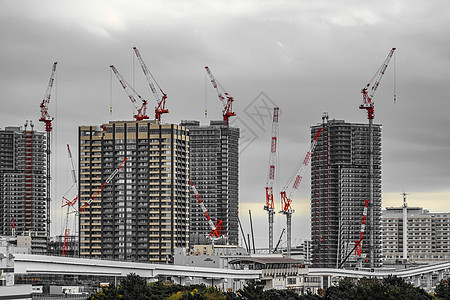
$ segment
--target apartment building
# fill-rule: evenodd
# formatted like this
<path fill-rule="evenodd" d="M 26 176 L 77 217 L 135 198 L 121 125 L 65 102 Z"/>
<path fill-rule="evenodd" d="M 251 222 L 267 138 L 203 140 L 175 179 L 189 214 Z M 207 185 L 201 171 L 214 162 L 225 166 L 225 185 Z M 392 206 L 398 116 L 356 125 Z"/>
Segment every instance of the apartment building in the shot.
<path fill-rule="evenodd" d="M 228 243 L 232 245 L 238 245 L 238 224 L 239 190 L 239 128 L 228 127 L 225 121 L 211 121 L 209 125 L 200 125 L 200 121 L 182 121 L 181 125 L 189 129 L 190 133 L 190 178 L 196 187 L 209 214 L 214 223 L 221 219 L 227 237 L 215 243 Z M 208 237 L 211 229 L 195 196 L 191 192 L 190 203 L 190 245 L 198 245 L 212 243 Z"/>
<path fill-rule="evenodd" d="M 427 210 L 420 207 L 407 207 L 407 259 L 409 263 L 435 263 L 450 260 L 450 213 L 431 213 Z M 388 264 L 403 263 L 403 207 L 389 207 L 382 211 L 381 224 L 383 260 Z"/>
<path fill-rule="evenodd" d="M 189 132 L 184 126 L 170 124 L 161 124 L 157 121 L 112 121 L 99 127 L 93 126 L 79 126 L 79 182 L 80 208 L 88 201 L 92 203 L 80 213 L 79 228 L 80 237 L 79 250 L 80 256 L 100 259 L 121 260 L 160 263 L 172 263 L 175 247 L 189 247 Z M 115 177 L 108 183 L 99 196 L 92 200 L 96 192 L 114 171 L 126 158 L 126 161 Z"/>
<path fill-rule="evenodd" d="M 11 126 L 0 131 L 0 235 L 13 236 L 26 234 L 33 237 L 31 249 L 33 254 L 45 254 L 47 250 L 47 242 L 48 233 L 47 222 L 46 187 L 46 144 L 45 133 L 35 131 L 32 123 L 27 121 L 24 128 Z"/>
<path fill-rule="evenodd" d="M 318 124 L 311 127 L 311 139 L 314 138 L 319 128 L 323 129 L 312 157 L 311 164 L 311 228 L 312 250 L 312 266 L 322 268 L 337 268 L 352 250 L 360 237 L 365 201 L 369 199 L 369 132 L 368 124 L 349 123 L 342 120 L 330 120 L 326 117 L 322 124 Z M 374 267 L 381 267 L 381 125 L 373 124 L 373 192 L 374 228 L 370 229 L 368 225 L 371 217 L 367 216 L 361 257 L 352 252 L 343 267 L 369 266 L 369 242 L 370 230 L 373 230 L 374 244 Z"/>

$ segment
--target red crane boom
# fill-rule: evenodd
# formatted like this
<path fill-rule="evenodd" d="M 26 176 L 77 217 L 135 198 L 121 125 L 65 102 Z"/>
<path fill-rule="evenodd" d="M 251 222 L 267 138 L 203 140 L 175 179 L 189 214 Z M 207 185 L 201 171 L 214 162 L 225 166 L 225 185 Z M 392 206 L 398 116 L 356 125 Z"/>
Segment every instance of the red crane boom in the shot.
<path fill-rule="evenodd" d="M 315 137 L 311 143 L 303 159 L 297 165 L 288 182 L 282 190 L 280 194 L 281 194 L 281 201 L 282 209 L 280 212 L 286 215 L 287 225 L 287 255 L 290 256 L 291 248 L 291 234 L 292 228 L 291 223 L 292 215 L 295 211 L 291 207 L 292 200 L 290 199 L 294 190 L 298 189 L 302 179 L 303 174 L 310 161 L 311 157 L 320 135 L 322 128 L 320 128 L 317 133 Z"/>
<path fill-rule="evenodd" d="M 217 220 L 216 224 L 214 224 L 210 217 L 204 204 L 197 190 L 192 181 L 193 180 L 190 180 L 190 184 L 192 192 L 194 193 L 201 208 L 206 218 L 208 223 L 211 230 L 209 237 L 212 239 L 219 239 L 226 235 L 222 227 L 222 220 Z"/>
<path fill-rule="evenodd" d="M 210 78 L 211 82 L 213 86 L 216 90 L 219 99 L 222 103 L 224 107 L 223 112 L 223 120 L 226 121 L 227 127 L 229 124 L 229 118 L 233 116 L 236 116 L 235 112 L 232 111 L 232 104 L 234 100 L 232 96 L 227 92 L 214 76 L 208 66 L 205 67 L 205 68 Z M 225 101 L 225 97 L 227 98 Z"/>
<path fill-rule="evenodd" d="M 364 206 L 362 220 L 360 234 L 359 240 L 356 240 L 355 243 L 355 255 L 361 256 L 362 252 L 362 244 L 364 236 L 365 228 L 367 218 L 367 214 L 369 201 L 368 198 L 366 201 L 365 199 L 365 204 Z"/>
<path fill-rule="evenodd" d="M 366 86 L 362 89 L 361 93 L 363 94 L 363 104 L 360 105 L 360 109 L 366 109 L 368 114 L 368 119 L 374 119 L 374 108 L 373 97 L 387 68 L 390 61 L 396 48 L 392 48 L 389 53 L 385 60 L 381 66 Z"/>
<path fill-rule="evenodd" d="M 167 96 L 159 85 L 156 80 L 147 67 L 140 53 L 136 47 L 133 47 L 135 53 L 140 63 L 142 69 L 145 75 L 151 90 L 155 97 L 157 102 L 157 106 L 155 108 L 155 120 L 161 121 L 161 115 L 164 113 L 169 113 L 169 110 L 165 108 L 166 100 Z"/>
<path fill-rule="evenodd" d="M 79 211 L 80 213 L 83 212 L 102 191 L 117 174 L 122 167 L 124 165 L 128 158 L 125 158 L 125 159 L 111 174 L 102 185 L 90 199 L 81 207 Z"/>
<path fill-rule="evenodd" d="M 46 126 L 46 131 L 49 132 L 53 129 L 51 123 L 53 119 L 49 114 L 48 111 L 48 105 L 50 101 L 51 96 L 51 92 L 54 81 L 55 76 L 56 68 L 58 62 L 54 62 L 52 68 L 51 74 L 47 88 L 43 100 L 40 105 L 41 111 L 41 117 L 39 121 L 44 122 L 45 122 Z"/>
<path fill-rule="evenodd" d="M 294 190 L 298 189 L 302 179 L 303 174 L 310 161 L 311 157 L 316 145 L 322 130 L 320 127 L 315 137 L 308 148 L 304 157 L 297 165 L 288 182 L 281 192 L 281 198 L 282 212 L 285 213 L 292 209 L 291 205 L 292 201 L 290 198 Z"/>
<path fill-rule="evenodd" d="M 135 108 L 137 112 L 137 114 L 133 117 L 138 121 L 140 121 L 145 119 L 149 119 L 149 118 L 146 114 L 147 101 L 140 96 L 128 83 L 124 78 L 118 71 L 114 65 L 110 65 L 111 68 L 118 79 L 121 85 L 127 94 Z M 142 105 L 139 109 L 139 107 L 136 100 L 133 95 L 133 94 L 137 96 L 142 102 Z"/>

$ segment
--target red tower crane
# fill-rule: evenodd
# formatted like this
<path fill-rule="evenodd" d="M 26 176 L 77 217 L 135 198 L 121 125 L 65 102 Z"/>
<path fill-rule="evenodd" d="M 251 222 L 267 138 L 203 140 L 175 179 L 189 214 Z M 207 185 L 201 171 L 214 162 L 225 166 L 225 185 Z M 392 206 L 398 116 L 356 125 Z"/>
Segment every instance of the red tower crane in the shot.
<path fill-rule="evenodd" d="M 92 202 L 102 191 L 109 183 L 118 173 L 127 160 L 129 158 L 125 158 L 125 159 L 111 174 L 102 185 L 90 199 L 79 209 L 79 213 L 83 212 Z"/>
<path fill-rule="evenodd" d="M 47 227 L 48 239 L 50 235 L 50 205 L 51 199 L 50 195 L 51 189 L 50 190 L 51 172 L 51 168 L 50 164 L 51 160 L 50 158 L 51 152 L 51 141 L 50 134 L 51 136 L 52 127 L 51 123 L 53 119 L 49 114 L 48 110 L 48 106 L 50 101 L 51 96 L 51 92 L 53 85 L 56 71 L 56 67 L 58 62 L 54 62 L 53 64 L 49 81 L 43 100 L 40 105 L 41 111 L 41 117 L 38 121 L 44 122 L 46 126 L 46 142 L 47 146 L 46 151 L 46 163 L 47 161 L 46 169 L 47 167 L 46 176 L 46 193 Z"/>
<path fill-rule="evenodd" d="M 151 90 L 155 97 L 157 102 L 157 106 L 155 108 L 155 120 L 161 121 L 161 115 L 165 113 L 169 113 L 169 110 L 165 108 L 166 102 L 167 94 L 164 93 L 162 89 L 159 85 L 156 80 L 147 67 L 144 61 L 137 48 L 133 47 L 135 53 L 140 63 L 142 69 L 145 75 Z"/>
<path fill-rule="evenodd" d="M 218 95 L 219 100 L 221 101 L 224 107 L 223 112 L 223 120 L 226 121 L 227 127 L 229 124 L 229 118 L 233 116 L 236 116 L 235 112 L 232 111 L 232 104 L 234 100 L 232 96 L 227 92 L 214 76 L 208 66 L 205 67 L 205 68 L 210 78 L 211 82 L 213 86 L 216 90 Z M 225 101 L 225 97 L 227 98 Z"/>
<path fill-rule="evenodd" d="M 145 119 L 149 119 L 150 118 L 146 115 L 146 111 L 147 101 L 140 96 L 128 83 L 118 71 L 115 67 L 114 65 L 110 65 L 111 68 L 118 79 L 121 85 L 127 94 L 134 106 L 137 112 L 137 114 L 133 117 L 138 121 L 140 121 Z M 142 107 L 141 105 L 140 109 L 135 98 L 133 94 L 137 96 L 142 102 Z"/>
<path fill-rule="evenodd" d="M 41 111 L 41 117 L 39 121 L 44 122 L 46 126 L 46 130 L 47 132 L 51 132 L 52 131 L 52 127 L 51 123 L 54 119 L 49 115 L 48 110 L 48 105 L 50 101 L 51 95 L 51 91 L 53 86 L 56 70 L 57 62 L 54 62 L 52 68 L 51 74 L 48 86 L 44 96 L 44 98 L 40 105 Z"/>
<path fill-rule="evenodd" d="M 361 93 L 363 94 L 363 104 L 360 105 L 360 109 L 366 109 L 368 114 L 368 119 L 374 119 L 374 108 L 373 97 L 387 68 L 396 48 L 392 48 L 389 53 L 382 65 L 375 74 L 366 86 L 362 89 Z"/>
<path fill-rule="evenodd" d="M 67 256 L 69 242 L 70 234 L 70 229 L 68 223 L 69 223 L 70 207 L 74 208 L 74 204 L 77 202 L 78 198 L 78 193 L 72 201 L 66 198 L 66 195 L 75 187 L 77 191 L 78 184 L 77 177 L 72 155 L 69 144 L 67 144 L 68 154 L 69 159 L 71 163 L 71 172 L 72 176 L 73 184 L 66 194 L 62 197 L 65 202 L 62 206 L 63 207 L 67 207 L 66 211 L 66 215 L 64 225 L 64 240 L 63 245 L 62 256 Z"/>
<path fill-rule="evenodd" d="M 271 141 L 269 161 L 269 165 L 266 184 L 265 190 L 266 192 L 266 204 L 263 209 L 268 212 L 269 232 L 269 252 L 273 251 L 273 220 L 275 212 L 274 210 L 274 206 L 273 187 L 275 179 L 275 175 L 277 160 L 278 129 L 279 107 L 274 107 L 272 127 Z"/>
<path fill-rule="evenodd" d="M 66 196 L 74 187 L 77 188 L 78 181 L 72 155 L 69 144 L 67 144 L 68 154 L 69 159 L 71 163 L 71 172 L 73 183 L 72 187 L 69 190 L 63 197 L 63 200 L 65 200 L 65 202 L 62 206 L 62 207 L 69 206 L 74 206 L 78 199 L 78 195 L 77 194 L 73 200 L 66 199 L 68 198 Z"/>
<path fill-rule="evenodd" d="M 322 130 L 320 127 L 313 140 L 307 150 L 303 158 L 297 165 L 287 183 L 283 188 L 281 192 L 281 202 L 282 210 L 279 212 L 286 215 L 287 219 L 287 253 L 290 257 L 291 247 L 291 221 L 292 215 L 295 211 L 291 207 L 292 200 L 290 199 L 292 195 L 294 190 L 297 190 L 301 182 L 303 174 L 310 161 L 312 155 Z"/>
<path fill-rule="evenodd" d="M 190 184 L 192 192 L 194 193 L 201 208 L 205 217 L 206 217 L 208 223 L 211 230 L 209 234 L 209 236 L 213 241 L 221 238 L 226 236 L 226 234 L 222 226 L 222 220 L 217 220 L 215 224 L 213 222 L 210 217 L 204 204 L 197 190 L 192 181 L 193 180 L 190 180 Z"/>
<path fill-rule="evenodd" d="M 385 60 L 381 66 L 366 86 L 362 89 L 363 99 L 363 103 L 358 107 L 361 109 L 366 109 L 367 111 L 369 123 L 369 267 L 372 268 L 374 267 L 374 225 L 373 219 L 374 214 L 373 209 L 373 143 L 373 130 L 374 108 L 373 96 L 376 91 L 385 72 L 396 48 L 392 48 L 389 53 Z"/>

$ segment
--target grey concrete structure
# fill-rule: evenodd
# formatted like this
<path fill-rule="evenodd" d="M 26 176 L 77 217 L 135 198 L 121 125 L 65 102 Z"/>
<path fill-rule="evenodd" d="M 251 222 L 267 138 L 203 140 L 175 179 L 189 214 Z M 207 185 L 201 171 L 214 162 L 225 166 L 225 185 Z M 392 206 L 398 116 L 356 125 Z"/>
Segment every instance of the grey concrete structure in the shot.
<path fill-rule="evenodd" d="M 367 124 L 348 123 L 341 120 L 330 120 L 326 119 L 322 124 L 318 124 L 311 127 L 311 138 L 314 138 L 319 128 L 323 129 L 311 160 L 311 229 L 312 251 L 312 266 L 323 268 L 337 268 L 353 248 L 360 236 L 365 200 L 369 198 L 369 133 Z M 373 228 L 369 228 L 370 217 L 367 215 L 364 237 L 368 237 L 362 241 L 362 255 L 357 257 L 353 252 L 343 267 L 369 266 L 369 236 L 372 230 L 374 239 L 373 247 L 374 253 L 374 267 L 381 267 L 381 125 L 373 124 L 373 146 L 373 175 L 373 208 L 374 212 L 373 223 Z"/>
<path fill-rule="evenodd" d="M 239 163 L 238 159 L 239 147 L 239 128 L 230 127 L 226 125 L 225 121 L 211 121 L 210 125 L 200 125 L 200 121 L 182 121 L 181 125 L 189 129 L 190 143 L 190 177 L 197 189 L 213 221 L 222 220 L 228 243 L 234 245 L 238 245 L 238 218 L 239 194 L 238 175 Z M 190 241 L 191 245 L 211 243 L 207 237 L 211 230 L 206 220 L 195 196 L 191 192 L 190 203 Z"/>
<path fill-rule="evenodd" d="M 49 233 L 47 226 L 46 183 L 46 147 L 45 134 L 42 132 L 36 132 L 33 125 L 29 125 L 27 120 L 24 130 L 22 127 L 7 127 L 3 130 L 0 130 L 0 235 L 13 235 L 32 234 L 34 236 L 42 237 L 42 242 L 32 244 L 32 252 L 38 254 L 42 254 L 46 253 L 47 249 L 46 241 Z"/>
<path fill-rule="evenodd" d="M 189 235 L 189 186 L 188 182 L 189 172 L 189 138 L 187 129 L 183 126 L 171 124 L 161 124 L 157 121 L 113 121 L 100 127 L 92 126 L 80 126 L 79 131 L 79 185 L 80 205 L 84 205 L 95 193 L 115 169 L 119 165 L 127 158 L 127 161 L 116 176 L 80 215 L 79 226 L 80 239 L 79 253 L 81 257 L 102 259 L 162 263 L 172 263 L 175 247 L 188 247 Z"/>
<path fill-rule="evenodd" d="M 54 284 L 61 280 L 65 280 L 66 284 L 75 285 L 83 278 L 88 281 L 93 285 L 103 282 L 114 282 L 119 283 L 121 278 L 133 273 L 145 278 L 149 282 L 161 280 L 169 280 L 175 283 L 184 285 L 199 284 L 203 284 L 217 287 L 224 290 L 230 289 L 236 291 L 244 287 L 246 283 L 251 280 L 258 280 L 261 275 L 261 270 L 239 270 L 205 267 L 158 264 L 131 262 L 125 262 L 106 260 L 101 260 L 34 255 L 15 254 L 13 257 L 13 274 L 16 278 L 17 282 L 24 283 L 33 282 L 34 285 L 39 285 Z M 39 281 L 35 280 L 39 277 Z"/>

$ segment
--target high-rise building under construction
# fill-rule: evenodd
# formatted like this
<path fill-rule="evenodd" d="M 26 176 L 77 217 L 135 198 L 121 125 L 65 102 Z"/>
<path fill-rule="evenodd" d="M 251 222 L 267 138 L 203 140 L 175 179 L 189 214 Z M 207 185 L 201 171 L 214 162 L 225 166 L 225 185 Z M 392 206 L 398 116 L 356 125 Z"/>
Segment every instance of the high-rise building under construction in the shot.
<path fill-rule="evenodd" d="M 313 139 L 319 127 L 323 129 L 311 160 L 311 228 L 312 250 L 312 267 L 335 268 L 340 266 L 342 262 L 344 267 L 369 266 L 369 259 L 370 235 L 372 230 L 374 257 L 374 267 L 381 266 L 381 125 L 373 125 L 373 228 L 369 228 L 369 221 L 370 215 L 364 216 L 366 202 L 369 198 L 370 181 L 369 176 L 369 129 L 367 124 L 348 123 L 341 120 L 328 120 L 327 116 L 322 123 L 311 127 L 311 135 Z M 361 235 L 363 236 L 362 243 L 362 255 L 355 255 L 355 242 L 360 240 Z"/>
<path fill-rule="evenodd" d="M 80 208 L 87 202 L 92 201 L 79 215 L 80 257 L 160 263 L 172 263 L 175 247 L 189 247 L 189 139 L 188 130 L 183 126 L 171 124 L 161 124 L 157 121 L 113 121 L 99 127 L 93 126 L 79 126 L 79 182 Z M 114 178 L 109 182 L 95 199 L 91 200 L 101 186 L 126 158 L 125 163 Z"/>
<path fill-rule="evenodd" d="M 226 235 L 226 240 L 221 241 L 234 245 L 238 245 L 238 208 L 239 204 L 238 179 L 239 162 L 238 158 L 239 148 L 239 128 L 227 126 L 226 121 L 211 121 L 209 125 L 200 125 L 200 121 L 182 121 L 181 125 L 189 129 L 190 153 L 190 178 L 197 189 L 210 216 L 214 223 L 221 219 Z M 191 192 L 190 203 L 190 241 L 191 245 L 210 243 L 208 236 L 211 230 L 196 197 Z"/>
<path fill-rule="evenodd" d="M 44 133 L 35 131 L 33 124 L 27 121 L 24 130 L 20 127 L 7 127 L 0 132 L 0 235 L 30 235 L 32 239 L 31 251 L 35 254 L 45 254 L 47 250 L 47 239 L 48 235 L 47 220 L 46 189 L 46 142 Z"/>

